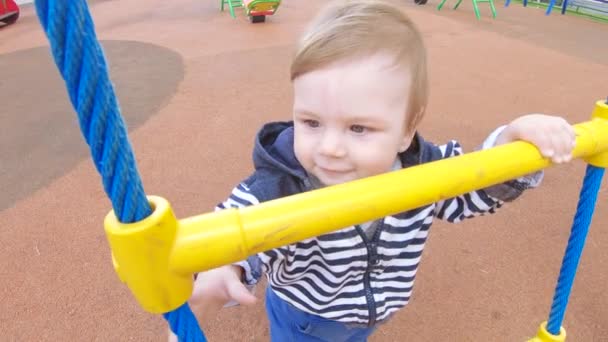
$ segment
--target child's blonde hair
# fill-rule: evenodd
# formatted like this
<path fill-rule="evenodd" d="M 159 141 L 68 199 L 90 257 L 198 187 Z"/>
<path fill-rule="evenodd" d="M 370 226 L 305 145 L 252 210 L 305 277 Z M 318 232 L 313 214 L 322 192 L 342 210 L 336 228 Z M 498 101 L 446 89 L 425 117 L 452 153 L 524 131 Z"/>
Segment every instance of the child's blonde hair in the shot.
<path fill-rule="evenodd" d="M 426 59 L 426 50 L 420 33 L 411 20 L 403 13 L 391 4 L 377 0 L 335 0 L 318 14 L 300 40 L 291 68 L 291 81 L 301 75 L 327 66 L 332 63 L 346 59 L 353 59 L 368 56 L 385 51 L 395 56 L 395 64 L 404 67 L 411 72 L 412 79 L 406 126 L 407 129 L 415 129 L 422 118 L 428 97 L 428 85 Z"/>

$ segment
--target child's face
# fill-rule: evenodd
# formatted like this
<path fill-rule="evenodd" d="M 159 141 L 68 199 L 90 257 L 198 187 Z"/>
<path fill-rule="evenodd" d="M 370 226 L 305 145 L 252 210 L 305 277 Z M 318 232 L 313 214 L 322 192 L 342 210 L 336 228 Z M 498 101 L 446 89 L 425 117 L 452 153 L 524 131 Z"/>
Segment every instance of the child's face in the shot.
<path fill-rule="evenodd" d="M 402 152 L 409 146 L 414 133 L 414 129 L 406 132 L 405 125 L 408 108 L 411 79 L 408 71 L 392 65 L 390 56 L 381 54 L 352 61 L 336 63 L 328 67 L 303 74 L 294 80 L 294 97 L 295 155 L 308 173 L 314 175 L 325 185 L 333 185 L 379 174 L 390 171 L 396 159 L 398 152 Z"/>

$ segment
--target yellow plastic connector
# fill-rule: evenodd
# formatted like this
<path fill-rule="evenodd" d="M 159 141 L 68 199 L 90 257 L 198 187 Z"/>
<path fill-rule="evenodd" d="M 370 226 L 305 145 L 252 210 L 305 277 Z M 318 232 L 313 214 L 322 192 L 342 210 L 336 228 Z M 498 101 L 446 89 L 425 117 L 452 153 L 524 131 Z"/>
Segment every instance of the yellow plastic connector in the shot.
<path fill-rule="evenodd" d="M 559 335 L 554 335 L 548 332 L 546 328 L 547 323 L 546 321 L 541 324 L 536 336 L 527 342 L 565 342 L 566 336 L 566 332 L 564 328 L 560 326 L 560 331 Z"/>
<path fill-rule="evenodd" d="M 192 292 L 193 284 L 192 273 L 176 273 L 170 269 L 169 264 L 170 255 L 173 248 L 179 225 L 168 202 L 162 198 L 149 195 L 148 199 L 154 212 L 145 219 L 136 223 L 126 224 L 120 223 L 112 210 L 106 217 L 104 223 L 106 232 L 112 251 L 112 257 L 115 269 L 121 281 L 125 282 L 143 308 L 152 313 L 162 313 L 171 311 L 180 306 L 189 298 Z"/>
<path fill-rule="evenodd" d="M 604 101 L 597 101 L 593 112 L 592 113 L 592 121 L 600 120 L 604 120 L 604 121 L 608 120 L 608 104 Z M 586 162 L 594 166 L 598 167 L 607 168 L 608 166 L 608 152 L 604 152 L 599 154 L 594 155 L 585 159 Z"/>

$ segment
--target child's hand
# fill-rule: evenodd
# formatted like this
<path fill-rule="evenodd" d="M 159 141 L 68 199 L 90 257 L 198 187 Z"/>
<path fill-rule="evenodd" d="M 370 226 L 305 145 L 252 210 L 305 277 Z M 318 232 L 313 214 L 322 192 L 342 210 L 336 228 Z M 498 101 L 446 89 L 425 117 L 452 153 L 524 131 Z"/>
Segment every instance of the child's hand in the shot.
<path fill-rule="evenodd" d="M 508 125 L 498 137 L 496 141 L 496 145 L 504 144 L 518 140 L 522 140 L 534 144 L 545 158 L 550 158 L 553 163 L 560 163 L 570 161 L 572 157 L 571 153 L 575 145 L 576 136 L 573 127 L 564 119 L 560 117 L 537 114 L 531 114 L 517 118 Z"/>
<path fill-rule="evenodd" d="M 197 274 L 197 279 L 195 280 L 193 293 L 189 301 L 191 309 L 196 316 L 200 324 L 205 322 L 214 317 L 221 308 L 227 303 L 233 300 L 243 305 L 251 305 L 256 303 L 257 299 L 245 286 L 241 281 L 241 276 L 243 271 L 240 267 L 233 265 L 228 265 Z M 176 336 L 169 331 L 169 341 L 177 341 Z"/>
<path fill-rule="evenodd" d="M 233 300 L 243 305 L 251 305 L 256 303 L 257 299 L 245 286 L 241 281 L 243 269 L 238 266 L 230 265 L 225 266 L 210 270 L 206 272 L 199 273 L 195 281 L 193 294 L 189 301 L 193 311 L 198 314 L 199 320 L 206 317 L 211 313 L 215 314 L 220 309 L 227 303 Z"/>

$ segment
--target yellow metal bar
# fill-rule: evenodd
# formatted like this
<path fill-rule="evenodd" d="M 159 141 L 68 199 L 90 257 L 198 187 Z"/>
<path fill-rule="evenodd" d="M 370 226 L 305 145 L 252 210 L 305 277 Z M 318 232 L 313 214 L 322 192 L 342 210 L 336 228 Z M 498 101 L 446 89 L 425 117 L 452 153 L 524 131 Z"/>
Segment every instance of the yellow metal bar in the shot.
<path fill-rule="evenodd" d="M 359 223 L 405 211 L 522 176 L 550 166 L 550 161 L 542 157 L 534 146 L 525 142 L 515 142 L 493 148 L 326 188 L 299 194 L 240 209 L 228 209 L 184 219 L 177 221 L 167 202 L 159 197 L 149 197 L 155 211 L 151 217 L 135 224 L 120 224 L 111 211 L 108 215 L 105 224 L 109 242 L 113 251 L 113 261 L 121 280 L 127 283 L 142 306 L 150 312 L 168 312 L 181 305 L 191 293 L 191 274 L 241 260 L 256 253 L 289 244 Z M 573 152 L 574 158 L 582 158 L 597 166 L 606 167 L 608 162 L 608 116 L 608 105 L 598 102 L 592 120 L 574 126 L 577 134 L 576 146 Z"/>
<path fill-rule="evenodd" d="M 534 146 L 525 142 L 517 142 L 486 150 L 467 154 L 389 173 L 279 199 L 240 209 L 228 209 L 218 213 L 205 214 L 180 221 L 180 227 L 171 259 L 171 267 L 177 271 L 191 273 L 216 267 L 243 259 L 252 254 L 292 243 L 356 224 L 415 208 L 522 176 L 549 166 L 550 161 L 542 157 Z M 608 122 L 602 119 L 576 125 L 577 143 L 573 153 L 574 157 L 588 157 L 608 149 Z"/>

